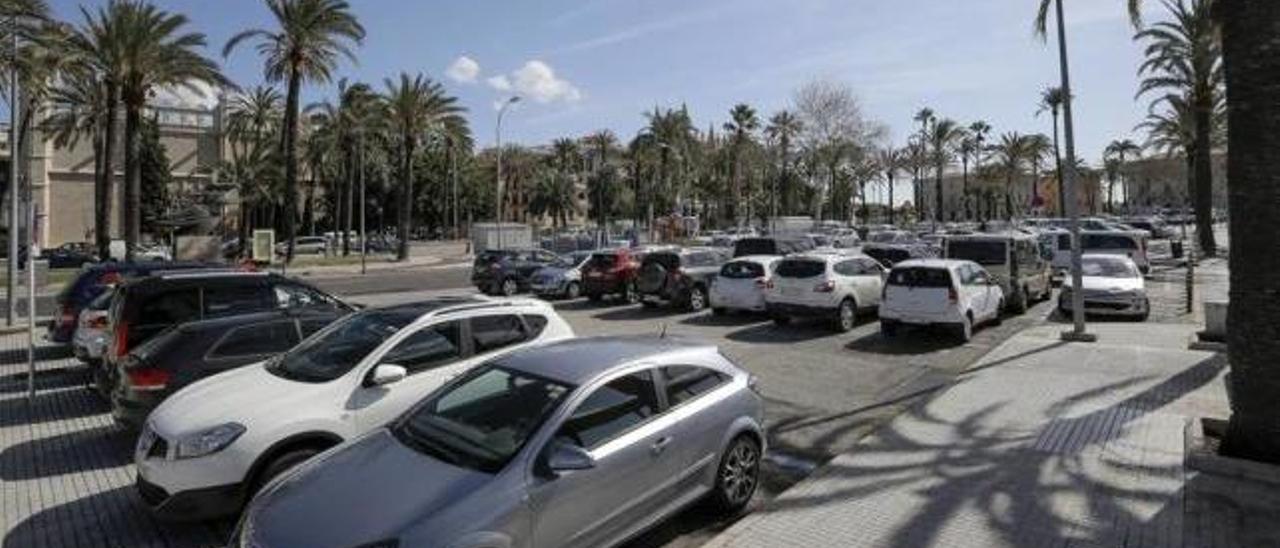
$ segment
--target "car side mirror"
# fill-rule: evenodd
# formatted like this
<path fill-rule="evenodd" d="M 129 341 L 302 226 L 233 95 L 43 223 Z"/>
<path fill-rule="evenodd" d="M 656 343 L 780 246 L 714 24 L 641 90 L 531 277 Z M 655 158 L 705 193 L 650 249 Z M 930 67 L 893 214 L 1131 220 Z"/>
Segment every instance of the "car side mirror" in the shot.
<path fill-rule="evenodd" d="M 367 386 L 385 386 L 403 380 L 407 375 L 407 369 L 403 366 L 392 364 L 379 364 L 374 369 L 369 376 Z"/>
<path fill-rule="evenodd" d="M 547 469 L 554 473 L 579 470 L 587 470 L 595 467 L 595 460 L 587 450 L 577 445 L 560 441 L 556 441 L 550 446 L 546 461 Z"/>

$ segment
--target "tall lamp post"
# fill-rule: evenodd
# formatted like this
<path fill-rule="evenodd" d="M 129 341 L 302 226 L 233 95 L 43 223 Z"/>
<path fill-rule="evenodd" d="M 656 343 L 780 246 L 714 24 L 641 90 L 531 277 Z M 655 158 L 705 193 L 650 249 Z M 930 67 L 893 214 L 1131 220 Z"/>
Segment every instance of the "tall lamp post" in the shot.
<path fill-rule="evenodd" d="M 1086 332 L 1082 286 L 1082 271 L 1078 197 L 1076 191 L 1076 179 L 1073 116 L 1072 109 L 1073 95 L 1070 83 L 1066 37 L 1062 0 L 1055 0 L 1056 26 L 1059 45 L 1059 55 L 1061 82 L 1063 97 L 1063 120 L 1064 136 L 1067 160 L 1063 174 L 1064 204 L 1069 223 L 1071 238 L 1071 265 L 1072 311 L 1073 327 L 1071 331 L 1062 333 L 1062 340 L 1078 342 L 1091 342 L 1096 340 L 1096 336 Z"/>
<path fill-rule="evenodd" d="M 501 105 L 498 111 L 495 131 L 496 155 L 496 210 L 497 246 L 499 250 L 503 248 L 502 238 L 503 234 L 503 189 L 501 132 L 503 116 L 509 107 L 520 101 L 520 96 L 516 95 L 509 98 Z"/>
<path fill-rule="evenodd" d="M 19 252 L 18 240 L 20 232 L 18 221 L 19 213 L 19 202 L 18 181 L 20 177 L 19 166 L 18 133 L 20 104 L 19 83 L 17 72 L 17 56 L 18 48 L 17 15 L 12 15 L 9 20 L 11 27 L 11 59 L 9 80 L 11 84 L 9 101 L 10 109 L 9 142 L 10 156 L 9 182 L 7 192 L 10 202 L 8 221 L 9 236 L 8 241 L 6 295 L 7 304 L 6 321 L 10 327 L 14 324 L 17 307 L 16 289 L 17 263 Z"/>

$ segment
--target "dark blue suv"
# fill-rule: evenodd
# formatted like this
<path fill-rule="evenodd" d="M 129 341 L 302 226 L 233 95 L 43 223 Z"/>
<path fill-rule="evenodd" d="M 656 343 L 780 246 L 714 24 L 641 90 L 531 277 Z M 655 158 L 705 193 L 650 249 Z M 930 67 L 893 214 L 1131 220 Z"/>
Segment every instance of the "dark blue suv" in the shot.
<path fill-rule="evenodd" d="M 69 343 L 72 339 L 80 311 L 105 291 L 128 278 L 143 277 L 159 271 L 210 268 L 217 266 L 198 262 L 105 262 L 84 267 L 76 277 L 63 288 L 56 298 L 58 310 L 48 327 L 47 340 L 59 343 Z"/>

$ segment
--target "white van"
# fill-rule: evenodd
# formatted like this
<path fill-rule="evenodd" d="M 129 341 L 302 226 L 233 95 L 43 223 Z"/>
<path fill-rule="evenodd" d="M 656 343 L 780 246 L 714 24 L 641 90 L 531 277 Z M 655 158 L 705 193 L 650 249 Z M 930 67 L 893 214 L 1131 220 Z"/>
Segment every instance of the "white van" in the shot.
<path fill-rule="evenodd" d="M 1150 271 L 1150 264 L 1147 248 L 1147 232 L 1141 231 L 1103 230 L 1105 231 L 1085 230 L 1081 232 L 1081 254 L 1105 254 L 1125 256 L 1133 260 L 1144 275 Z M 1070 271 L 1070 233 L 1064 230 L 1055 232 L 1056 237 L 1050 242 L 1050 247 L 1053 252 L 1052 267 L 1055 274 L 1064 274 Z"/>
<path fill-rule="evenodd" d="M 975 262 L 983 267 L 1000 286 L 1006 298 L 1004 303 L 1016 313 L 1024 313 L 1032 302 L 1050 299 L 1052 290 L 1052 272 L 1049 263 L 1042 254 L 1038 238 L 1030 234 L 1013 231 L 993 234 L 989 233 L 947 236 L 943 244 L 943 256 L 948 259 L 966 260 Z"/>

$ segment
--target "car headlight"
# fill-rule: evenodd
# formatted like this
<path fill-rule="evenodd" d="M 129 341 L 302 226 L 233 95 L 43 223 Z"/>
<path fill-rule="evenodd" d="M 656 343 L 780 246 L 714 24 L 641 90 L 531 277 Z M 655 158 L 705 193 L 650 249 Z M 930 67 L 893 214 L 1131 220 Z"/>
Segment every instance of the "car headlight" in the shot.
<path fill-rule="evenodd" d="M 202 457 L 217 452 L 227 447 L 246 431 L 245 426 L 234 422 L 216 426 L 184 436 L 177 442 L 175 455 L 177 459 Z"/>

